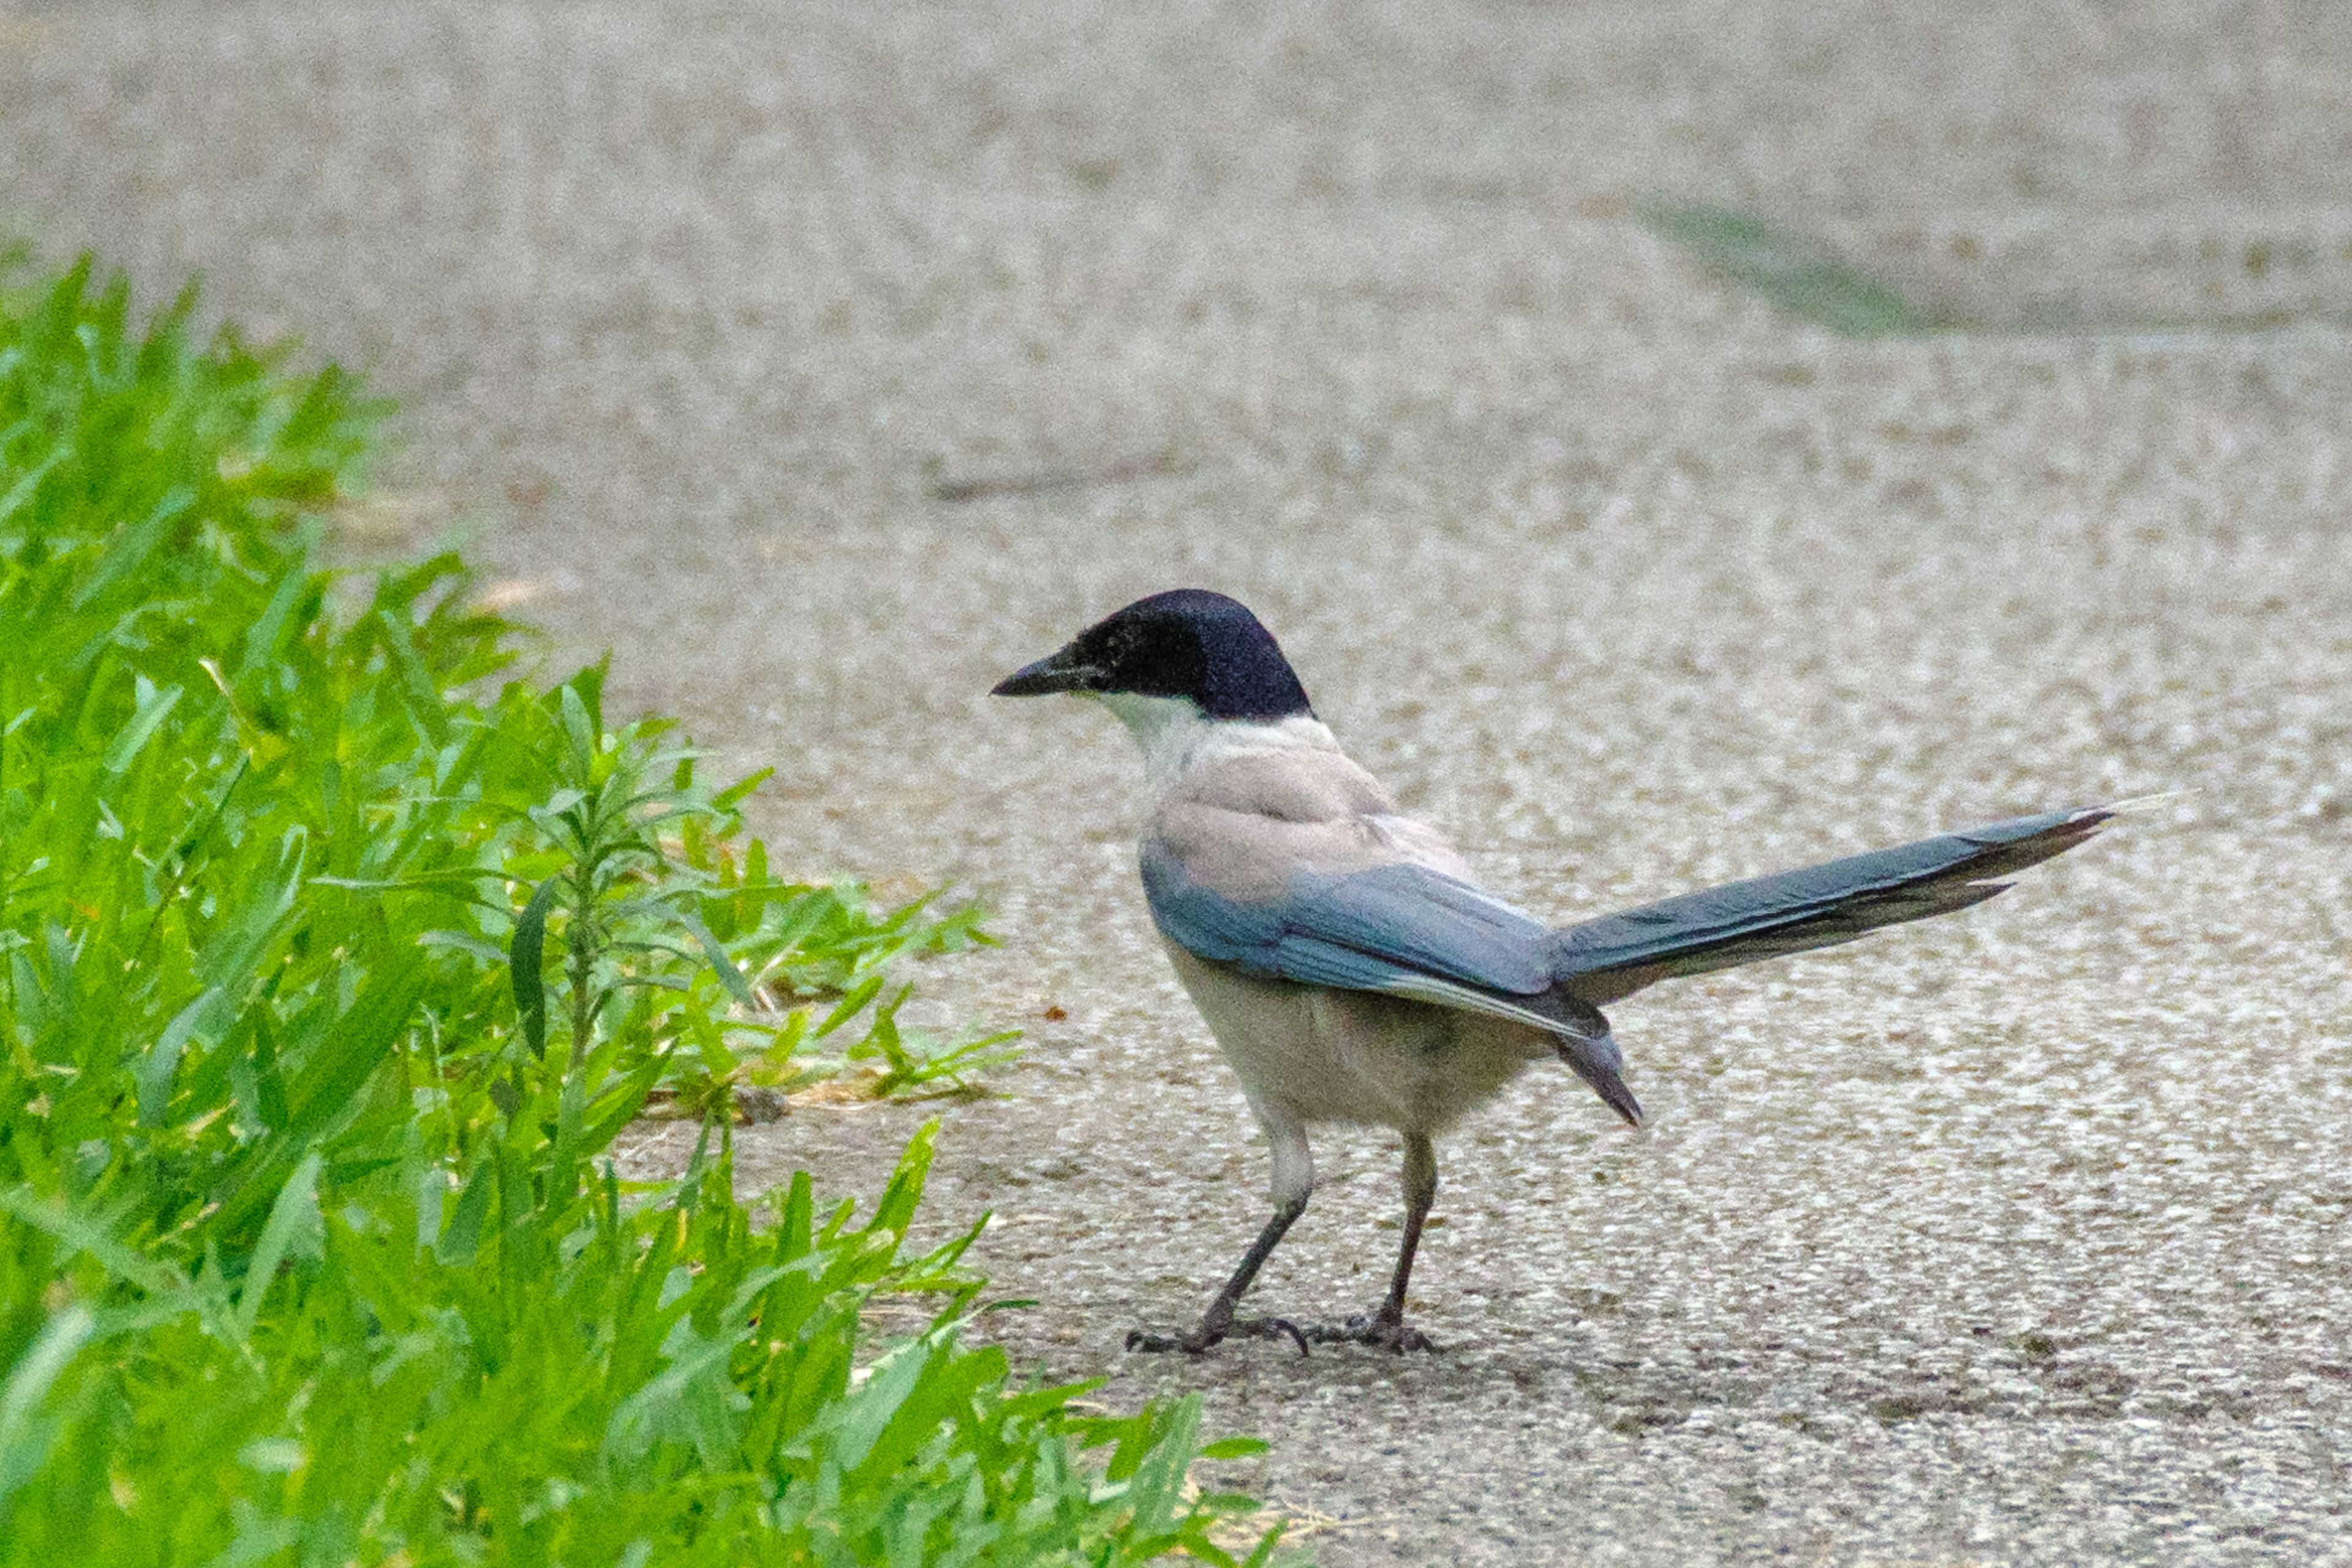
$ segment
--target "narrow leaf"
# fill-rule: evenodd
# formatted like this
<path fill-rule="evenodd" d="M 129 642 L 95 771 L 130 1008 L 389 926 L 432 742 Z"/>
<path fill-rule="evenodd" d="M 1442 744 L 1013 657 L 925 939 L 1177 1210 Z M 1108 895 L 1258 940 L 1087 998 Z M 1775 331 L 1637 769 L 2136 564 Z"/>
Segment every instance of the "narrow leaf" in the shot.
<path fill-rule="evenodd" d="M 171 1021 L 157 1042 L 134 1065 L 139 1125 L 151 1129 L 163 1126 L 180 1058 L 204 1011 L 221 996 L 218 987 L 208 988 Z"/>
<path fill-rule="evenodd" d="M 761 769 L 720 792 L 712 798 L 711 805 L 721 811 L 730 810 L 748 797 L 762 784 L 773 775 L 776 770 L 772 766 Z"/>
<path fill-rule="evenodd" d="M 747 1009 L 757 1010 L 759 1005 L 747 981 L 698 913 L 688 909 L 681 913 L 680 921 L 704 951 L 718 976 L 739 1003 Z"/>
<path fill-rule="evenodd" d="M 155 1295 L 180 1289 L 185 1282 L 170 1266 L 115 1239 L 102 1226 L 69 1205 L 63 1198 L 37 1199 L 27 1185 L 0 1190 L 0 1210 L 53 1237 L 71 1251 L 87 1253 L 111 1274 Z"/>
<path fill-rule="evenodd" d="M 496 1159 L 484 1157 L 463 1189 L 446 1229 L 438 1238 L 435 1250 L 441 1263 L 463 1268 L 473 1262 L 496 1185 Z"/>
<path fill-rule="evenodd" d="M 315 1193 L 322 1159 L 315 1151 L 303 1158 L 278 1195 L 249 1266 L 237 1305 L 236 1321 L 241 1338 L 249 1339 L 279 1264 L 289 1256 L 315 1256 L 324 1230 Z"/>
<path fill-rule="evenodd" d="M 1270 1445 L 1261 1438 L 1237 1436 L 1209 1443 L 1200 1449 L 1199 1458 L 1211 1460 L 1231 1460 L 1257 1456 L 1270 1451 Z"/>
<path fill-rule="evenodd" d="M 1636 217 L 1651 232 L 1688 250 L 1696 259 L 1780 310 L 1853 338 L 1926 335 L 1948 326 L 1880 280 L 1826 258 L 1813 243 L 1748 214 L 1719 206 L 1651 203 L 1638 208 Z"/>
<path fill-rule="evenodd" d="M 864 1008 L 881 990 L 887 977 L 877 973 L 868 976 L 845 994 L 814 1031 L 816 1037 L 823 1037 L 839 1027 Z"/>
<path fill-rule="evenodd" d="M 512 991 L 524 1038 L 534 1058 L 543 1059 L 545 1052 L 546 1008 L 543 971 L 546 920 L 564 878 L 559 873 L 547 879 L 538 889 L 517 921 L 509 950 Z"/>
<path fill-rule="evenodd" d="M 136 705 L 132 717 L 110 745 L 101 763 L 109 775 L 120 775 L 128 769 L 184 693 L 183 687 L 175 685 L 157 690 L 143 675 L 138 678 Z"/>
<path fill-rule="evenodd" d="M 42 1473 L 56 1430 L 54 1423 L 36 1423 L 35 1411 L 96 1329 L 96 1317 L 89 1307 L 78 1301 L 53 1314 L 32 1343 L 20 1356 L 0 1389 L 0 1517 L 9 1496 Z"/>
<path fill-rule="evenodd" d="M 435 930 L 421 933 L 417 940 L 421 946 L 450 948 L 465 952 L 491 963 L 507 963 L 509 955 L 490 942 L 463 932 L 445 930 Z"/>

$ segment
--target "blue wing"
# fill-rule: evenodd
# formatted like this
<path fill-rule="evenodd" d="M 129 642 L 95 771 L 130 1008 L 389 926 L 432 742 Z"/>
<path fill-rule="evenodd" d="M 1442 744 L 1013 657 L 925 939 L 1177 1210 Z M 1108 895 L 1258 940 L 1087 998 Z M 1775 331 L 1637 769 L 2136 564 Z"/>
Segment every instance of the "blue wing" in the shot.
<path fill-rule="evenodd" d="M 1391 864 L 1340 876 L 1297 873 L 1281 896 L 1262 901 L 1231 898 L 1192 879 L 1174 854 L 1148 843 L 1142 857 L 1143 879 L 1154 921 L 1164 935 L 1194 954 L 1265 978 L 1391 995 L 1510 1020 L 1548 1032 L 1563 1060 L 1631 1124 L 1641 1124 L 1641 1107 L 1621 1079 L 1622 1058 L 1598 1008 L 1559 987 L 1553 975 L 1555 933 L 1542 923 L 1456 879 L 1411 863 Z"/>
<path fill-rule="evenodd" d="M 1297 873 L 1282 894 L 1261 901 L 1232 898 L 1195 880 L 1164 847 L 1148 843 L 1142 856 L 1142 878 L 1155 923 L 1165 936 L 1197 955 L 1263 978 L 1406 995 L 1465 1006 L 1465 992 L 1494 993 L 1496 1005 L 1477 1010 L 1520 1012 L 1499 1005 L 1505 998 L 1535 998 L 1554 986 L 1550 929 L 1465 882 L 1413 864 L 1391 864 L 1341 876 Z"/>

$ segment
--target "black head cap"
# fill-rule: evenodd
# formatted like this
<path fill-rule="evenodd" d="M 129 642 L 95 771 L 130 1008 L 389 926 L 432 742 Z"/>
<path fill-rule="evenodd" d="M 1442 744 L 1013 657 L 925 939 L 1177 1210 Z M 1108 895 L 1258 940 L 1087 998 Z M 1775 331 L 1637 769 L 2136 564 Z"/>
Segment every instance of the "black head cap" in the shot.
<path fill-rule="evenodd" d="M 1020 669 L 993 689 L 993 695 L 1024 696 L 1056 692 L 1129 693 L 1152 697 L 1190 699 L 1212 719 L 1268 721 L 1292 716 L 1313 716 L 1307 694 L 1273 637 L 1246 607 L 1230 597 L 1205 590 L 1183 589 L 1155 595 L 1129 605 L 1089 628 L 1055 654 Z"/>

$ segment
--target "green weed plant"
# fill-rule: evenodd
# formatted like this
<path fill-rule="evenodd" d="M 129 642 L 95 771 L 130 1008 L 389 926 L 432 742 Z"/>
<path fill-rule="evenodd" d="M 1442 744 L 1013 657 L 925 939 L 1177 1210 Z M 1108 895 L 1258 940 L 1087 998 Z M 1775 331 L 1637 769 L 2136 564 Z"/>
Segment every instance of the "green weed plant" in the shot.
<path fill-rule="evenodd" d="M 381 575 L 352 614 L 331 613 L 320 522 L 350 492 L 383 410 L 334 368 L 304 376 L 227 332 L 196 342 L 188 296 L 140 329 L 121 284 L 94 288 L 87 261 L 59 279 L 0 278 L 0 1563 L 1127 1563 L 1176 1552 L 1220 1563 L 1248 1500 L 1192 1488 L 1192 1463 L 1257 1451 L 1247 1440 L 1202 1446 L 1193 1400 L 1105 1418 L 1072 1407 L 1087 1386 L 1024 1386 L 999 1351 L 965 1342 L 983 1286 L 958 1267 L 971 1236 L 909 1252 L 931 1136 L 918 1136 L 864 1220 L 794 1179 L 763 1227 L 733 1193 L 728 1111 L 736 1094 L 856 1073 L 874 1093 L 961 1089 L 1009 1047 L 1008 1036 L 933 1043 L 898 1030 L 904 960 L 983 941 L 973 911 L 877 910 L 861 888 L 780 882 L 738 811 L 757 779 L 714 791 L 662 722 L 607 723 L 599 666 L 546 690 L 512 677 L 510 624 L 467 607 L 465 567 L 448 555 Z M 649 1188 L 621 1182 L 609 1152 L 620 1130 L 659 1098 L 705 1121 L 687 1175 Z M 880 1293 L 924 1293 L 940 1305 L 922 1333 L 877 1345 L 859 1314 Z"/>

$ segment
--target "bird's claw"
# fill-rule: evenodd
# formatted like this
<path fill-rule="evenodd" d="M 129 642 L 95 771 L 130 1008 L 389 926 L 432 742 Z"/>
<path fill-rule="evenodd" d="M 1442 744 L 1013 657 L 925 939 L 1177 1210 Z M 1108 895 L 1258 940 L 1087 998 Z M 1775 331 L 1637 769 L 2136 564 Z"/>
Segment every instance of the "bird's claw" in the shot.
<path fill-rule="evenodd" d="M 1180 1336 L 1159 1334 L 1139 1330 L 1129 1331 L 1124 1343 L 1129 1352 L 1180 1352 L 1198 1357 L 1227 1338 L 1287 1339 L 1296 1344 L 1301 1355 L 1309 1354 L 1308 1332 L 1286 1320 L 1268 1317 L 1236 1320 L 1213 1327 L 1206 1322 L 1189 1334 Z"/>
<path fill-rule="evenodd" d="M 1337 1326 L 1319 1324 L 1307 1326 L 1306 1337 L 1317 1343 L 1360 1343 L 1402 1354 L 1410 1351 L 1435 1352 L 1438 1346 L 1423 1331 L 1384 1313 L 1351 1316 L 1344 1324 Z"/>
<path fill-rule="evenodd" d="M 1267 1317 L 1240 1321 L 1234 1325 L 1232 1332 L 1237 1335 L 1272 1340 L 1287 1339 L 1296 1344 L 1300 1355 L 1305 1356 L 1310 1353 L 1307 1335 L 1298 1325 L 1281 1318 Z"/>

